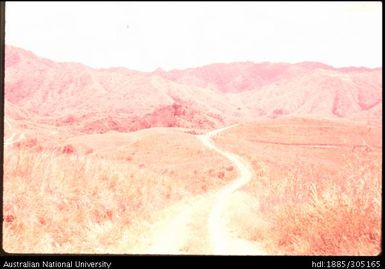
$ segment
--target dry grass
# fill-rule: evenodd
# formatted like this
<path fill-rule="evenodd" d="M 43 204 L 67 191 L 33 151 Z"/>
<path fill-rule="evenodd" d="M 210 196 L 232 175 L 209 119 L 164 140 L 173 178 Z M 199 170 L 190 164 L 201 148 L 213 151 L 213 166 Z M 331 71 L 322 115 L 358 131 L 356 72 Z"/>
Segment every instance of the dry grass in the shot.
<path fill-rule="evenodd" d="M 8 148 L 4 156 L 4 202 L 3 247 L 7 252 L 34 253 L 127 253 L 127 249 L 135 249 L 136 242 L 146 235 L 145 231 L 158 211 L 188 196 L 206 191 L 220 184 L 222 180 L 213 181 L 209 176 L 200 174 L 192 180 L 193 171 L 184 171 L 190 175 L 176 180 L 175 175 L 180 176 L 183 172 L 175 173 L 171 171 L 167 173 L 160 173 L 128 161 L 102 158 L 97 156 L 80 156 L 73 154 L 59 154 L 47 151 L 40 152 L 24 149 Z M 210 168 L 209 164 L 203 171 Z M 167 157 L 164 152 L 163 159 Z"/>
<path fill-rule="evenodd" d="M 122 145 L 106 146 L 111 152 L 101 150 L 95 155 L 60 154 L 47 150 L 39 152 L 20 147 L 7 147 L 4 156 L 4 196 L 3 247 L 7 252 L 34 253 L 126 253 L 135 250 L 136 246 L 148 241 L 143 239 L 163 210 L 183 199 L 208 192 L 224 184 L 235 176 L 236 170 L 230 163 L 202 146 L 196 138 L 191 135 L 150 132 L 135 143 L 130 144 L 124 138 Z M 244 195 L 233 219 L 242 237 L 262 244 L 271 254 L 300 255 L 375 255 L 380 252 L 381 224 L 381 166 L 382 158 L 377 129 L 368 134 L 367 129 L 353 126 L 323 123 L 321 130 L 318 122 L 312 125 L 308 123 L 293 124 L 289 122 L 273 128 L 251 125 L 242 129 L 234 128 L 215 139 L 218 145 L 247 159 L 255 171 L 254 179 L 242 189 Z M 276 143 L 289 136 L 293 143 L 308 139 L 308 143 L 316 143 L 320 140 L 351 144 L 360 142 L 364 133 L 373 148 L 313 148 L 299 146 L 259 143 L 255 139 L 272 139 Z M 339 141 L 332 141 L 333 137 L 337 137 Z"/>
<path fill-rule="evenodd" d="M 258 198 L 259 204 L 257 208 L 250 205 L 249 210 L 256 218 L 239 218 L 233 221 L 238 227 L 244 227 L 242 236 L 250 240 L 261 242 L 268 251 L 273 254 L 290 255 L 378 255 L 381 250 L 381 164 L 382 158 L 380 150 L 350 149 L 306 149 L 299 147 L 258 144 L 248 139 L 254 136 L 268 139 L 276 135 L 284 136 L 285 126 L 281 129 L 264 137 L 252 127 L 247 133 L 243 129 L 243 134 L 234 129 L 233 133 L 225 134 L 217 140 L 218 144 L 240 154 L 251 163 L 255 172 L 254 179 L 242 190 L 250 195 Z M 303 126 L 308 132 L 309 139 L 316 139 L 318 132 L 317 128 L 312 129 L 308 126 Z M 350 129 L 351 137 L 357 136 L 360 129 Z M 271 157 L 275 155 L 275 163 Z M 349 132 L 344 127 L 343 132 Z M 349 141 L 349 136 L 343 137 Z"/>
<path fill-rule="evenodd" d="M 276 253 L 292 255 L 377 255 L 381 250 L 380 246 L 381 236 L 381 173 L 380 163 L 375 167 L 371 161 L 360 159 L 350 163 L 353 167 L 348 166 L 333 177 L 310 179 L 297 171 L 285 178 L 273 181 L 268 180 L 268 172 L 261 177 L 263 179 L 252 192 L 260 198 L 260 203 L 266 217 L 269 221 L 269 227 L 264 230 L 264 235 L 267 249 Z"/>

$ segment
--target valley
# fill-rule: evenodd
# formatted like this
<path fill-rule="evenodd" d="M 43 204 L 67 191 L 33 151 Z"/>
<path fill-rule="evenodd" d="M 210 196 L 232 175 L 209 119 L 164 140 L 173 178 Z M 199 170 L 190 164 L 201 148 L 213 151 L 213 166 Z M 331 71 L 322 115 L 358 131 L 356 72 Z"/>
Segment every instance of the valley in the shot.
<path fill-rule="evenodd" d="M 249 255 L 376 255 L 381 252 L 382 94 L 382 68 L 335 67 L 313 62 L 293 63 L 221 63 L 183 70 L 144 72 L 120 68 L 95 69 L 78 63 L 60 63 L 45 59 L 23 49 L 7 46 L 5 52 L 3 202 L 3 250 L 12 253 L 71 253 Z"/>

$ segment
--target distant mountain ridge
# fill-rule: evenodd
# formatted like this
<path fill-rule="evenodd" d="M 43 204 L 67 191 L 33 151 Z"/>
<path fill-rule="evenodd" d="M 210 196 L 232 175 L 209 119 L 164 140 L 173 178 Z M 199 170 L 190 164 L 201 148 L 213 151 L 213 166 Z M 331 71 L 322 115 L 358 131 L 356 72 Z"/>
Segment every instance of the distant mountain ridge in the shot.
<path fill-rule="evenodd" d="M 217 128 L 231 123 L 248 121 L 263 117 L 275 118 L 285 116 L 314 116 L 328 118 L 343 118 L 381 122 L 382 110 L 382 68 L 373 69 L 360 67 L 335 68 L 321 63 L 305 62 L 296 64 L 278 63 L 262 63 L 242 62 L 226 64 L 214 64 L 182 70 L 144 72 L 120 68 L 94 69 L 78 63 L 59 63 L 39 57 L 29 51 L 6 45 L 5 54 L 5 114 L 11 118 L 27 117 L 33 120 L 54 125 L 64 125 L 81 132 L 92 133 L 105 132 L 110 130 L 129 131 L 157 126 L 197 128 Z"/>

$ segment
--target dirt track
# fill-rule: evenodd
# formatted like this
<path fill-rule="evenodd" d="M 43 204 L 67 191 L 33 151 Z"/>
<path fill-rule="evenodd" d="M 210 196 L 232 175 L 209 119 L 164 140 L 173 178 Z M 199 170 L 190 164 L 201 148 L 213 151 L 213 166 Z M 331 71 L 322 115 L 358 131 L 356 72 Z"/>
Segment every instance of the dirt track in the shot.
<path fill-rule="evenodd" d="M 200 254 L 226 255 L 267 255 L 264 251 L 257 247 L 255 243 L 239 238 L 232 234 L 223 216 L 227 209 L 230 199 L 235 192 L 246 184 L 251 180 L 253 173 L 249 165 L 241 158 L 237 155 L 223 150 L 219 148 L 213 143 L 212 138 L 216 135 L 232 127 L 230 126 L 224 128 L 215 130 L 197 137 L 206 147 L 217 152 L 226 158 L 237 168 L 238 172 L 237 178 L 217 191 L 208 193 L 190 202 L 179 205 L 175 212 L 161 224 L 155 233 L 153 242 L 146 253 L 153 254 L 189 254 L 186 247 L 189 239 L 194 232 L 191 227 L 196 227 L 193 222 L 202 221 L 201 218 L 193 217 L 200 212 L 205 212 L 206 224 L 200 222 L 199 225 L 207 225 L 207 244 L 203 245 Z"/>

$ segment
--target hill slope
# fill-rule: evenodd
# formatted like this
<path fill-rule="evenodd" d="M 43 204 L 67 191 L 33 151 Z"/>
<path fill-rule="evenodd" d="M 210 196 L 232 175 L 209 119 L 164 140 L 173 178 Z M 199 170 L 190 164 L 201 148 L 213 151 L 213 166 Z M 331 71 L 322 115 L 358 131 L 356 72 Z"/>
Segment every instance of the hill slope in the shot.
<path fill-rule="evenodd" d="M 69 126 L 74 130 L 87 133 L 102 133 L 110 130 L 129 131 L 156 126 L 198 128 L 212 129 L 237 122 L 249 121 L 259 117 L 268 117 L 273 118 L 285 115 L 317 115 L 321 117 L 332 117 L 353 118 L 368 121 L 374 119 L 379 123 L 382 110 L 382 69 L 350 68 L 337 69 L 320 63 L 302 63 L 296 64 L 274 63 L 263 63 L 257 64 L 249 62 L 225 64 L 216 64 L 190 69 L 165 72 L 160 70 L 148 73 L 119 68 L 95 69 L 76 63 L 58 63 L 38 57 L 31 52 L 7 45 L 5 53 L 5 86 L 6 114 L 17 109 L 29 114 L 30 120 L 58 126 Z M 8 117 L 16 116 L 13 111 Z"/>

